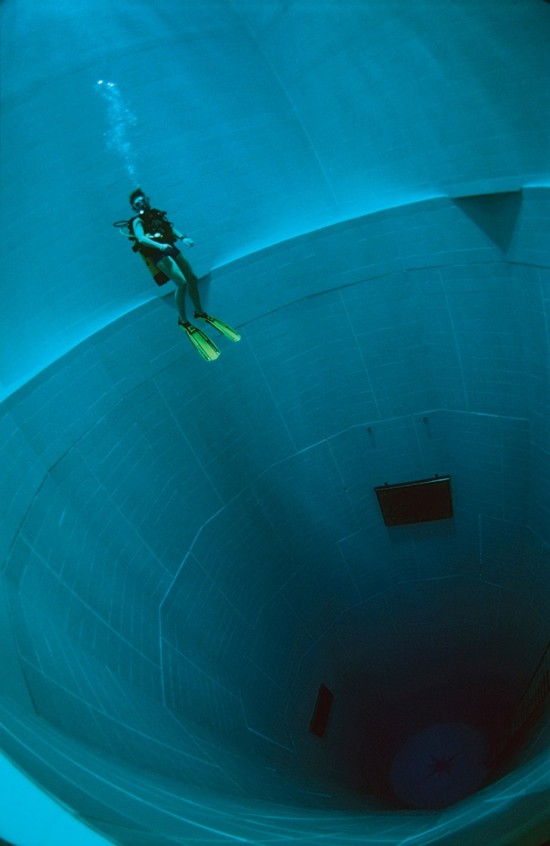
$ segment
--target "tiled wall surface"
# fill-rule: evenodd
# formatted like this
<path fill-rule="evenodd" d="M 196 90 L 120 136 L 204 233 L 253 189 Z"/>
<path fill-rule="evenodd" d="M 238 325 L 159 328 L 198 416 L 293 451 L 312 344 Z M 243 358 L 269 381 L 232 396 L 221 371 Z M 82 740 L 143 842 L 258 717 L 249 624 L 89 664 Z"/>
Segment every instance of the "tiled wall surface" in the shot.
<path fill-rule="evenodd" d="M 155 296 L 136 259 L 110 223 L 130 216 L 127 198 L 137 181 L 198 246 L 191 255 L 201 275 L 256 250 L 366 214 L 436 196 L 482 194 L 548 184 L 550 88 L 547 83 L 550 20 L 544 0 L 445 1 L 440 14 L 433 14 L 434 0 L 329 3 L 235 0 L 196 0 L 186 4 L 184 15 L 174 14 L 173 0 L 158 0 L 138 17 L 130 0 L 97 0 L 78 4 L 3 3 L 2 132 L 4 213 L 0 232 L 5 323 L 0 339 L 0 397 L 12 390 L 121 315 Z M 409 245 L 392 231 L 392 214 L 377 232 L 364 233 L 368 245 L 350 238 L 345 247 L 364 266 L 366 255 L 393 268 L 403 254 L 421 267 L 442 248 L 439 225 L 427 226 L 412 213 Z M 447 235 L 455 238 L 457 264 L 469 263 L 485 251 L 482 235 L 467 245 L 461 234 L 468 225 L 449 212 Z M 285 302 L 293 252 L 286 248 L 270 268 L 274 285 Z M 336 242 L 323 271 L 312 258 L 308 264 L 317 275 L 353 271 Z M 542 251 L 535 220 L 525 243 L 531 254 Z M 105 101 L 96 82 L 112 80 L 119 99 Z M 255 291 L 247 291 L 253 308 Z"/>
<path fill-rule="evenodd" d="M 158 831 L 182 840 L 181 818 L 206 826 L 202 801 L 219 805 L 219 815 L 209 806 L 207 828 L 195 828 L 197 842 L 227 842 L 212 830 L 253 838 L 265 809 L 259 799 L 306 807 L 348 807 L 355 801 L 337 784 L 340 776 L 334 738 L 339 736 L 350 677 L 360 674 L 388 690 L 400 680 L 411 695 L 420 675 L 452 661 L 457 685 L 469 672 L 476 682 L 493 672 L 518 690 L 528 678 L 548 637 L 548 575 L 550 571 L 550 257 L 544 220 L 548 220 L 548 191 L 525 190 L 506 254 L 456 202 L 439 199 L 363 218 L 255 254 L 213 273 L 204 284 L 209 311 L 241 327 L 243 340 L 236 346 L 222 340 L 220 361 L 206 365 L 177 330 L 168 298 L 145 305 L 74 350 L 2 404 L 4 595 L 14 642 L 5 628 L 6 655 L 20 671 L 0 678 L 8 747 L 32 768 L 39 766 L 17 741 L 18 732 L 39 736 L 57 729 L 68 748 L 65 764 L 57 763 L 63 799 L 83 801 L 67 762 L 85 747 L 120 792 L 126 765 L 133 795 L 158 806 Z M 412 479 L 451 474 L 456 518 L 449 522 L 388 530 L 382 525 L 373 487 Z M 332 739 L 322 746 L 306 733 L 319 682 L 337 693 Z M 148 825 L 144 809 L 104 810 L 105 832 Z M 402 830 L 393 817 L 375 822 L 386 838 L 422 831 L 422 821 L 404 821 Z M 299 843 L 313 817 L 261 829 L 272 838 L 282 828 Z M 170 817 L 176 780 L 196 804 Z M 90 818 L 99 816 L 97 784 L 89 787 Z M 229 798 L 246 806 L 246 819 L 230 810 Z M 338 842 L 337 822 L 327 823 L 326 835 Z"/>

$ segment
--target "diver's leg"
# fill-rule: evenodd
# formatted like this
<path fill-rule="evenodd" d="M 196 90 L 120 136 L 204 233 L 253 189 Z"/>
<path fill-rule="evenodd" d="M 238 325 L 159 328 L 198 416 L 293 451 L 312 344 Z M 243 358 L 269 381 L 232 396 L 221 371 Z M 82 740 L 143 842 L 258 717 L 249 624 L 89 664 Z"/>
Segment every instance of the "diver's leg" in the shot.
<path fill-rule="evenodd" d="M 175 294 L 176 304 L 177 304 L 180 322 L 184 324 L 188 322 L 186 315 L 185 306 L 185 301 L 186 285 L 178 285 Z"/>
<path fill-rule="evenodd" d="M 204 312 L 200 300 L 198 289 L 198 280 L 190 264 L 180 252 L 175 257 L 175 261 L 178 267 L 188 284 L 189 288 L 189 293 L 196 313 L 203 314 Z"/>
<path fill-rule="evenodd" d="M 157 267 L 165 273 L 176 285 L 175 297 L 179 315 L 180 322 L 187 323 L 185 304 L 185 298 L 187 283 L 185 278 L 171 257 L 166 257 L 157 262 Z"/>

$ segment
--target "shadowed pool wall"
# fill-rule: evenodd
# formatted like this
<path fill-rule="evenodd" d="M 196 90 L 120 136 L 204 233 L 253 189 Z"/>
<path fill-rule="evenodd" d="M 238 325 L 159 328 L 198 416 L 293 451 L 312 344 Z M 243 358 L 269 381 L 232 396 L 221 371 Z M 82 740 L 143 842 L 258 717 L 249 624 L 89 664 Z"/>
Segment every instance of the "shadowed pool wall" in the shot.
<path fill-rule="evenodd" d="M 478 722 L 494 742 L 495 710 L 513 709 L 548 637 L 548 257 L 543 222 L 548 215 L 548 192 L 525 190 L 507 255 L 452 200 L 437 200 L 390 211 L 312 234 L 232 264 L 205 281 L 206 300 L 243 329 L 241 345 L 224 344 L 219 362 L 206 366 L 176 332 L 171 301 L 152 302 L 86 342 L 3 404 L 9 534 L 4 550 L 4 589 L 13 635 L 12 672 L 3 676 L 4 745 L 11 756 L 92 824 L 122 843 L 203 842 L 288 836 L 298 842 L 317 831 L 331 843 L 368 834 L 394 843 L 416 835 L 419 842 L 462 842 L 474 832 L 504 845 L 512 830 L 539 823 L 547 753 L 541 727 L 519 769 L 459 806 L 434 815 L 389 813 L 381 757 L 367 748 L 374 702 L 394 701 L 394 727 L 412 731 L 402 718 L 422 693 L 432 692 L 432 714 Z M 447 523 L 388 530 L 382 523 L 372 486 L 447 472 L 452 477 L 455 517 Z M 336 694 L 326 741 L 308 735 L 307 727 L 321 681 Z M 357 715 L 369 714 L 370 724 L 349 735 Z M 450 693 L 467 685 L 471 694 L 457 705 Z M 237 291 L 246 284 L 251 296 L 237 303 Z M 418 245 L 431 244 L 428 262 Z M 285 266 L 286 286 L 275 284 Z"/>
<path fill-rule="evenodd" d="M 452 0 L 385 3 L 192 0 L 176 15 L 173 0 L 43 0 L 2 0 L 2 25 L 2 384 L 1 685 L 2 745 L 11 758 L 88 822 L 128 846 L 312 840 L 428 843 L 511 843 L 531 827 L 525 846 L 538 846 L 548 767 L 544 725 L 529 738 L 514 772 L 464 803 L 441 813 L 391 813 L 385 779 L 396 736 L 419 729 L 421 699 L 431 717 L 478 722 L 493 742 L 499 725 L 490 717 L 497 699 L 502 720 L 512 708 L 547 639 L 549 488 L 548 415 L 548 45 L 550 5 L 540 0 Z M 136 180 L 197 244 L 190 257 L 202 277 L 207 308 L 243 329 L 241 345 L 225 344 L 217 365 L 204 365 L 177 330 L 172 299 L 156 288 L 110 223 L 129 214 L 126 199 Z M 386 531 L 375 506 L 373 485 L 450 472 L 456 513 L 452 523 Z M 336 693 L 330 724 L 323 742 L 306 732 L 320 682 Z M 117 84 L 129 132 L 120 137 L 96 85 L 100 78 Z M 391 699 L 391 739 L 375 749 L 376 720 Z M 468 681 L 469 693 L 458 705 L 450 691 Z M 454 676 L 443 685 L 440 672 L 448 661 Z"/>

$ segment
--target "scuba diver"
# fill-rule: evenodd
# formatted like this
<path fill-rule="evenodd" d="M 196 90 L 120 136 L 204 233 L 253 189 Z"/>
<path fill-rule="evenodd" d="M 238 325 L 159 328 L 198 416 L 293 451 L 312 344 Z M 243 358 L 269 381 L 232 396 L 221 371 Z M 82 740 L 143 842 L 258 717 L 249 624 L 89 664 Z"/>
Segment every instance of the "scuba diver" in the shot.
<path fill-rule="evenodd" d="M 188 247 L 193 247 L 193 240 L 176 229 L 166 217 L 166 212 L 151 207 L 149 199 L 139 187 L 130 194 L 129 201 L 136 215 L 128 221 L 120 221 L 113 225 L 127 230 L 127 236 L 133 243 L 132 249 L 140 254 L 158 285 L 164 285 L 169 279 L 177 285 L 175 294 L 179 315 L 178 323 L 197 350 L 205 359 L 211 361 L 216 359 L 221 352 L 204 332 L 189 322 L 186 315 L 185 300 L 187 288 L 194 307 L 194 317 L 204 321 L 232 341 L 240 341 L 240 335 L 225 323 L 205 313 L 201 304 L 198 289 L 198 280 L 191 266 L 176 245 L 176 240 L 182 240 Z"/>

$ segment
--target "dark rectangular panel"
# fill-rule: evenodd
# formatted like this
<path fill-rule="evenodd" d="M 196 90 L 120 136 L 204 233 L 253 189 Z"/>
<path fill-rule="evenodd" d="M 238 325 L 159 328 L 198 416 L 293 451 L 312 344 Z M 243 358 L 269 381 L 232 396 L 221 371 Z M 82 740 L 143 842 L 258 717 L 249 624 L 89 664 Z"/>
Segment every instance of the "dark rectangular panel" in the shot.
<path fill-rule="evenodd" d="M 314 711 L 309 727 L 310 732 L 320 737 L 324 736 L 327 726 L 334 697 L 331 691 L 323 684 L 320 684 Z"/>
<path fill-rule="evenodd" d="M 404 483 L 374 487 L 386 526 L 392 526 L 446 519 L 453 517 L 453 511 L 449 476 Z"/>

